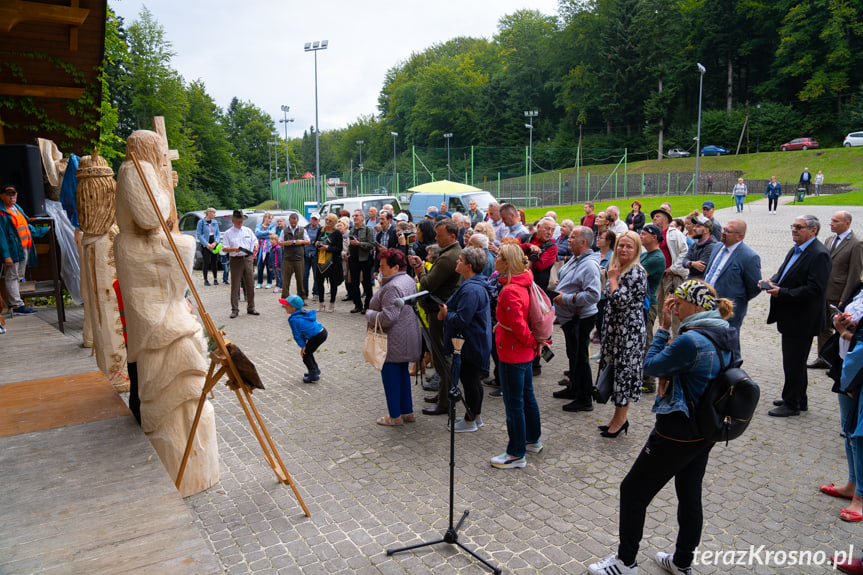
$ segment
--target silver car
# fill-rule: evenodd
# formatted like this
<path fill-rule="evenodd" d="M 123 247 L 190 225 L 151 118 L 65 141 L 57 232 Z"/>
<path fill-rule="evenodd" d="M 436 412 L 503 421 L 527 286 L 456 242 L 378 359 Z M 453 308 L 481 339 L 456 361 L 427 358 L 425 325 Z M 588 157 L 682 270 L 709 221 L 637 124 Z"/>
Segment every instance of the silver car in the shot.
<path fill-rule="evenodd" d="M 683 149 L 674 148 L 676 149 L 670 149 L 667 154 L 668 158 L 681 158 L 690 156 L 690 152 Z"/>
<path fill-rule="evenodd" d="M 850 133 L 846 136 L 843 143 L 844 147 L 863 146 L 863 131 L 859 131 Z"/>

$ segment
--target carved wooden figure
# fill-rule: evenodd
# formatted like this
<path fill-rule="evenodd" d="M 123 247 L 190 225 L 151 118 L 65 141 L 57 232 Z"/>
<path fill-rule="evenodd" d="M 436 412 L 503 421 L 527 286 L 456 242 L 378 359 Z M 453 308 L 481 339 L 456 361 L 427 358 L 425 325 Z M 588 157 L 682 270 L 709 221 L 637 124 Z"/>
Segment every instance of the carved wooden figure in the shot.
<path fill-rule="evenodd" d="M 116 272 L 113 243 L 119 230 L 115 223 L 115 204 L 116 184 L 113 171 L 105 160 L 94 150 L 93 155 L 82 157 L 75 175 L 78 179 L 77 198 L 81 235 L 81 293 L 85 309 L 85 321 L 90 325 L 95 356 L 100 369 L 118 391 L 129 391 L 129 384 L 126 363 L 126 348 L 122 332 L 122 324 L 115 292 L 112 287 Z"/>
<path fill-rule="evenodd" d="M 203 329 L 185 303 L 185 279 L 132 161 L 128 157 L 117 174 L 116 217 L 120 232 L 113 243 L 118 277 L 123 296 L 128 335 L 128 359 L 137 364 L 142 426 L 171 477 L 177 476 L 208 367 Z M 155 132 L 140 130 L 131 134 L 127 141 L 127 155 L 134 154 L 141 164 L 144 174 L 164 218 L 169 218 L 174 201 L 172 179 L 168 167 L 168 143 Z M 219 465 L 213 406 L 206 401 L 181 486 L 181 495 L 186 496 L 203 491 L 218 481 Z M 194 238 L 179 234 L 171 234 L 186 266 L 191 269 L 196 246 Z"/>

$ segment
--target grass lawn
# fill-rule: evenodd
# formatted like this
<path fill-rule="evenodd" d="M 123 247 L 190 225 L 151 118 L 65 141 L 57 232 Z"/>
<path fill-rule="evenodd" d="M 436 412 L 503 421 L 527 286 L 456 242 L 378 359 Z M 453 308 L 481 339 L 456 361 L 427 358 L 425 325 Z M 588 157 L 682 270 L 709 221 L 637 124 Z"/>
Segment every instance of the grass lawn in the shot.
<path fill-rule="evenodd" d="M 733 206 L 734 202 L 731 195 L 713 195 L 681 196 L 677 195 L 667 197 L 663 196 L 643 197 L 639 198 L 640 202 L 648 220 L 651 211 L 660 207 L 663 202 L 668 201 L 672 208 L 672 214 L 676 217 L 682 217 L 696 210 L 700 211 L 704 200 L 710 200 L 714 202 L 716 209 L 720 209 Z M 557 213 L 559 222 L 565 219 L 571 219 L 577 224 L 584 213 L 583 204 L 575 204 L 548 208 L 533 208 L 525 210 L 527 222 L 532 222 L 540 218 L 550 209 Z M 631 209 L 631 200 L 621 199 L 615 201 L 594 202 L 596 212 L 602 211 L 610 205 L 616 205 L 620 210 L 622 219 Z M 751 201 L 763 198 L 763 195 L 750 194 L 746 200 Z"/>
<path fill-rule="evenodd" d="M 769 152 L 736 155 L 700 157 L 699 169 L 701 172 L 742 170 L 744 179 L 767 179 L 776 175 L 780 182 L 797 181 L 805 166 L 815 175 L 819 170 L 824 171 L 826 183 L 845 183 L 854 188 L 863 188 L 863 147 L 833 148 L 803 151 Z M 627 163 L 627 172 L 630 177 L 636 177 L 642 173 L 673 173 L 682 172 L 691 173 L 695 171 L 695 156 L 687 158 L 671 158 L 633 162 Z M 607 175 L 613 171 L 615 164 L 581 166 L 580 174 L 583 178 L 590 172 L 591 177 Z M 557 171 L 544 173 L 542 177 L 556 182 Z M 576 171 L 573 167 L 561 171 L 566 176 L 574 176 Z M 622 165 L 617 172 L 622 174 Z M 512 179 L 520 182 L 523 178 Z"/>
<path fill-rule="evenodd" d="M 847 206 L 859 206 L 863 205 L 863 189 L 851 192 L 817 197 L 806 197 L 804 204 L 814 205 Z"/>

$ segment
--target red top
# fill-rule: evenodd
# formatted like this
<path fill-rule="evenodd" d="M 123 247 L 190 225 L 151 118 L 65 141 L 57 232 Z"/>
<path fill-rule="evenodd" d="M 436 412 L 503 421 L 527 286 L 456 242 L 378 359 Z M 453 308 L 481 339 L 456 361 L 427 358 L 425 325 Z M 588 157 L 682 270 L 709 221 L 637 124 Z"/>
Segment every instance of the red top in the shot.
<path fill-rule="evenodd" d="M 523 273 L 512 277 L 505 275 L 501 276 L 500 281 L 503 286 L 499 294 L 496 312 L 498 324 L 495 330 L 495 343 L 500 360 L 507 363 L 524 363 L 532 361 L 536 355 L 537 344 L 529 328 L 527 321 L 529 305 L 529 294 L 528 289 L 533 281 L 533 274 L 528 270 Z"/>
<path fill-rule="evenodd" d="M 539 260 L 531 263 L 531 269 L 538 271 L 542 271 L 551 267 L 557 261 L 557 245 L 552 242 L 552 245 L 541 254 Z M 536 234 L 532 234 L 528 242 L 520 244 L 526 256 L 531 254 L 530 246 L 535 245 L 541 248 L 545 242 L 542 241 L 537 238 Z"/>
<path fill-rule="evenodd" d="M 666 228 L 663 232 L 662 240 L 659 247 L 663 254 L 665 259 L 665 266 L 666 270 L 669 269 L 672 263 L 672 260 L 670 252 L 668 248 L 667 241 L 666 239 L 669 228 Z"/>

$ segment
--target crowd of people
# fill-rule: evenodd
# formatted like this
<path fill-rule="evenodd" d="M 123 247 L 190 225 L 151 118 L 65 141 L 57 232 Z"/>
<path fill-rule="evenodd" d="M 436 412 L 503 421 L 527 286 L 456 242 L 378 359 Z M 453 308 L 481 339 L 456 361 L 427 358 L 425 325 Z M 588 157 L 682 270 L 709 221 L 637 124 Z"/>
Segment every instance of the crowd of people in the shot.
<path fill-rule="evenodd" d="M 667 202 L 647 215 L 636 200 L 624 218 L 615 205 L 597 213 L 589 201 L 578 224 L 549 212 L 536 222 L 527 222 L 523 211 L 506 202 L 464 215 L 431 208 L 421 217 L 405 212 L 394 214 L 390 206 L 364 213 L 327 214 L 322 225 L 316 213 L 305 229 L 264 217 L 257 247 L 250 231 L 242 232 L 242 213 L 236 213 L 235 228 L 222 234 L 223 251 L 244 264 L 230 264 L 233 295 L 241 279 L 251 287 L 253 266 L 272 272 L 288 312 L 308 329 L 294 332 L 309 371 L 303 381 L 318 382 L 321 374 L 305 343 L 327 335 L 314 318 L 301 315 L 310 274 L 319 311 L 332 312 L 342 282 L 355 313 L 366 315 L 367 325 L 391 334 L 381 375 L 388 412 L 376 422 L 387 427 L 415 422 L 409 375 L 422 372 L 428 353 L 435 370 L 423 383 L 426 416 L 450 413 L 450 384 L 462 383 L 465 411 L 454 423 L 455 433 L 477 432 L 482 426 L 483 385 L 494 389 L 487 395 L 503 398 L 508 438 L 504 452 L 489 459 L 493 468 L 525 468 L 527 455 L 543 450 L 541 417 L 532 379 L 542 373 L 541 356 L 551 342 L 535 337 L 534 286 L 547 295 L 563 335 L 567 364 L 554 398 L 566 399 L 561 409 L 574 413 L 596 410 L 595 379 L 603 377 L 612 381 L 607 424 L 598 427 L 600 437 L 614 439 L 630 432 L 629 406 L 646 394 L 656 394 L 653 406 L 656 419 L 646 445 L 621 485 L 620 544 L 616 553 L 590 566 L 591 574 L 637 573 L 636 556 L 649 501 L 674 477 L 679 500 L 680 535 L 674 553 L 659 553 L 655 560 L 668 571 L 686 573 L 701 534 L 701 485 L 712 444 L 692 433 L 683 387 L 697 400 L 719 369 L 718 355 L 727 363 L 741 358 L 739 336 L 750 300 L 763 291 L 770 297 L 769 323 L 776 323 L 782 339 L 783 391 L 768 414 L 773 417 L 793 417 L 808 409 L 806 368 L 833 368 L 847 446 L 850 479 L 843 485 L 822 485 L 823 493 L 852 500 L 839 516 L 846 521 L 863 521 L 863 492 L 856 479 L 863 473 L 859 455 L 858 409 L 863 360 L 856 357 L 857 322 L 863 315 L 863 245 L 850 231 L 851 214 L 841 210 L 830 219 L 831 237 L 823 243 L 816 240 L 822 224 L 813 216 L 801 216 L 790 226 L 793 246 L 775 275 L 763 277 L 760 258 L 745 242 L 747 223 L 739 218 L 717 223 L 714 202 L 706 201 L 700 210 L 676 218 Z M 819 336 L 819 358 L 836 348 L 839 361 L 806 363 L 814 336 Z M 415 311 L 402 302 L 423 291 Z M 254 313 L 252 289 L 247 292 L 248 313 Z M 289 277 L 296 276 L 296 295 L 290 295 Z M 599 343 L 599 353 L 590 357 L 590 342 Z M 271 265 L 261 251 L 277 252 Z M 238 307 L 232 296 L 232 318 Z M 595 374 L 590 359 L 599 360 Z"/>

